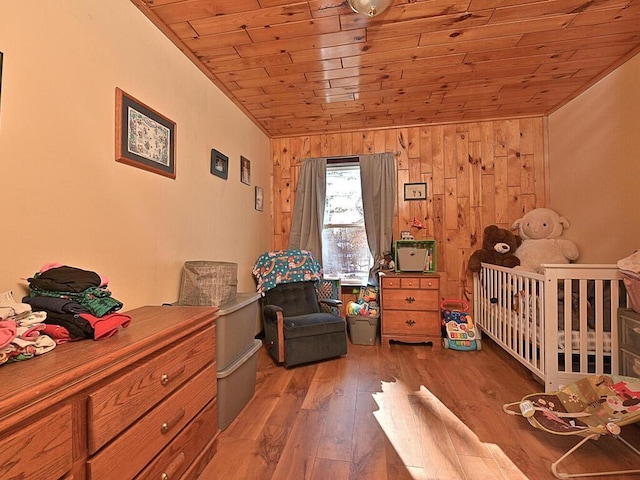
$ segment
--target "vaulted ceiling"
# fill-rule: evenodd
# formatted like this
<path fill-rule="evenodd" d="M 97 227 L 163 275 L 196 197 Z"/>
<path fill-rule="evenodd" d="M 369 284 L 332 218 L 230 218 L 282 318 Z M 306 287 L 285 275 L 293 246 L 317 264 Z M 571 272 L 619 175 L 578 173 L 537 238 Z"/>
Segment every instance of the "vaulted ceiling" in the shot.
<path fill-rule="evenodd" d="M 271 138 L 329 132 L 549 114 L 640 51 L 640 0 L 395 0 L 389 10 L 372 18 L 353 13 L 345 0 L 132 0 L 201 70 Z"/>

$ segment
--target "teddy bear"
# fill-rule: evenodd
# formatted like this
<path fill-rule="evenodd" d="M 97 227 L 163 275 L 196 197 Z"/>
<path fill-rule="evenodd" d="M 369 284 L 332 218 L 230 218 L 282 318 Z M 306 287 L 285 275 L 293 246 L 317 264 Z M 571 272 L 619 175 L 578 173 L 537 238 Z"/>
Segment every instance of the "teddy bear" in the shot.
<path fill-rule="evenodd" d="M 517 248 L 519 244 L 519 240 L 513 233 L 506 229 L 500 228 L 495 225 L 489 225 L 484 230 L 482 247 L 474 252 L 471 256 L 468 263 L 468 270 L 472 272 L 479 272 L 482 262 L 511 268 L 520 265 L 520 261 L 513 253 Z"/>
<path fill-rule="evenodd" d="M 512 223 L 512 230 L 517 230 L 523 242 L 514 253 L 520 260 L 520 268 L 533 272 L 542 273 L 542 264 L 567 264 L 579 257 L 578 247 L 571 241 L 562 237 L 564 231 L 570 227 L 569 221 L 550 208 L 537 208 L 528 212 L 521 218 Z"/>

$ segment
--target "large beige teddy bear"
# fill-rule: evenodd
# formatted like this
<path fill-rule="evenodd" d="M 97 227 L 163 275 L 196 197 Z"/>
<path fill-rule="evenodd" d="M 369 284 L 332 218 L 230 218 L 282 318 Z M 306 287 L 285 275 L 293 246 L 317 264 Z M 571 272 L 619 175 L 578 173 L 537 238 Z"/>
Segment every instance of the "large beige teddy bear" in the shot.
<path fill-rule="evenodd" d="M 563 232 L 571 226 L 566 218 L 559 215 L 553 210 L 546 208 L 537 208 L 525 214 L 522 218 L 515 221 L 512 226 L 512 231 L 517 229 L 522 240 L 522 244 L 516 249 L 515 254 L 520 260 L 520 268 L 530 271 L 542 273 L 541 264 L 566 264 L 576 260 L 579 256 L 578 248 L 572 241 L 562 238 Z"/>

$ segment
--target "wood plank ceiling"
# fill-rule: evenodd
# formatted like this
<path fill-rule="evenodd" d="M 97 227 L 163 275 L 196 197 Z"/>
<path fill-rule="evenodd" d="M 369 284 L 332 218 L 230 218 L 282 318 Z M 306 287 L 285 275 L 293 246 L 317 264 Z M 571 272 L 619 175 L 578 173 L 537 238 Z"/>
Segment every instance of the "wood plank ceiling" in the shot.
<path fill-rule="evenodd" d="M 272 138 L 321 133 L 549 114 L 640 51 L 640 0 L 395 0 L 389 9 L 373 19 L 352 12 L 345 0 L 132 0 L 207 76 Z"/>

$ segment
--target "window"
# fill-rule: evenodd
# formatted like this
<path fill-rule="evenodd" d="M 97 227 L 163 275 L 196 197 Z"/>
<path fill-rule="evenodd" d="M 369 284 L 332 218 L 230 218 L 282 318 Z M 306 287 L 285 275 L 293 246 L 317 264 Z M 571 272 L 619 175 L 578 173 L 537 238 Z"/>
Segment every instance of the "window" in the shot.
<path fill-rule="evenodd" d="M 340 278 L 343 284 L 367 285 L 369 270 L 374 263 L 369 249 L 365 231 L 359 166 L 357 162 L 346 164 L 333 164 L 327 165 L 326 178 L 326 197 L 324 223 L 322 235 L 323 253 L 323 268 L 325 276 Z"/>

